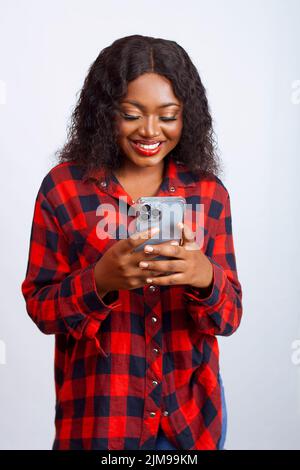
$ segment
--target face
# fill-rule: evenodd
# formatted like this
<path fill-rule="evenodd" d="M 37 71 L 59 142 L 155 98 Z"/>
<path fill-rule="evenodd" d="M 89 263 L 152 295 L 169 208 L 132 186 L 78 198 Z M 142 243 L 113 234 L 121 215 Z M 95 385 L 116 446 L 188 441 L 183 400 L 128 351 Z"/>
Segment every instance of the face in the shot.
<path fill-rule="evenodd" d="M 176 146 L 180 139 L 183 125 L 182 117 L 183 105 L 176 97 L 173 92 L 171 84 L 168 79 L 160 75 L 153 73 L 145 73 L 134 80 L 128 83 L 128 88 L 126 96 L 120 101 L 116 122 L 118 134 L 117 141 L 128 163 L 143 168 L 154 166 L 160 163 L 172 149 Z"/>

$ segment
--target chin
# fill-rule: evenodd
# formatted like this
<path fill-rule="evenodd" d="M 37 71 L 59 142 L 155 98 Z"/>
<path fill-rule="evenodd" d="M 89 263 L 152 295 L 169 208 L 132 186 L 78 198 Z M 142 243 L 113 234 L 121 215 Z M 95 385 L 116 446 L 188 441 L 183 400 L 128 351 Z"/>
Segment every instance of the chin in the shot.
<path fill-rule="evenodd" d="M 165 158 L 166 155 L 159 155 L 159 154 L 151 156 L 145 156 L 141 155 L 133 154 L 131 150 L 123 149 L 122 151 L 124 156 L 132 163 L 133 163 L 139 166 L 152 166 L 156 164 Z"/>
<path fill-rule="evenodd" d="M 131 159 L 130 160 L 136 164 L 142 166 L 153 166 L 157 164 L 165 158 L 165 156 L 157 155 L 156 155 L 149 157 L 150 156 L 145 156 L 135 157 Z"/>

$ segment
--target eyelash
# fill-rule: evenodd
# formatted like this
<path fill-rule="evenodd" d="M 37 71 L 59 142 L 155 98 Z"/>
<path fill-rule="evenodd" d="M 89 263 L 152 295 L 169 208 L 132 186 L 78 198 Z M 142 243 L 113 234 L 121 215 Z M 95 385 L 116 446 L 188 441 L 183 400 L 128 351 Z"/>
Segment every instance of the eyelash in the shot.
<path fill-rule="evenodd" d="M 123 114 L 123 118 L 126 120 L 137 120 L 139 117 L 134 116 L 126 114 Z M 175 121 L 178 119 L 176 118 L 171 118 L 161 117 L 162 120 L 166 122 L 171 121 Z"/>

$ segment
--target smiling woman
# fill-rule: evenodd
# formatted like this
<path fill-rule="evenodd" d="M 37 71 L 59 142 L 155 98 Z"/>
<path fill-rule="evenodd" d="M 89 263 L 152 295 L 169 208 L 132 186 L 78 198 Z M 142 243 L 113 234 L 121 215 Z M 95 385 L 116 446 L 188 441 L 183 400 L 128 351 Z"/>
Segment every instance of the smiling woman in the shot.
<path fill-rule="evenodd" d="M 183 126 L 182 113 L 183 106 L 174 94 L 172 84 L 164 77 L 155 73 L 145 73 L 128 83 L 126 96 L 120 102 L 120 112 L 116 114 L 116 139 L 123 156 L 121 167 L 113 172 L 135 201 L 140 195 L 144 195 L 145 185 L 149 193 L 154 193 L 162 180 L 164 168 L 164 159 L 176 146 L 180 140 Z M 136 182 L 140 181 L 140 185 Z"/>
<path fill-rule="evenodd" d="M 104 166 L 108 170 L 120 170 L 124 162 L 124 156 L 138 157 L 137 148 L 130 146 L 128 139 L 142 141 L 163 141 L 161 150 L 155 155 L 155 162 L 159 161 L 168 153 L 176 160 L 186 164 L 188 168 L 200 175 L 211 174 L 218 175 L 221 170 L 221 163 L 217 154 L 211 116 L 204 87 L 197 70 L 184 49 L 174 41 L 138 35 L 133 35 L 118 39 L 102 50 L 90 68 L 76 106 L 72 115 L 67 142 L 57 153 L 60 162 L 76 162 L 88 177 Z M 151 157 L 148 164 L 153 165 Z"/>
<path fill-rule="evenodd" d="M 119 39 L 102 51 L 90 68 L 73 114 L 68 141 L 59 154 L 59 162 L 43 179 L 35 202 L 27 270 L 22 289 L 29 315 L 43 333 L 55 335 L 55 374 L 56 396 L 54 449 L 112 450 L 170 448 L 175 449 L 214 450 L 223 448 L 226 411 L 219 365 L 218 335 L 229 336 L 238 329 L 242 314 L 242 292 L 236 269 L 229 193 L 218 176 L 219 166 L 213 143 L 212 122 L 204 89 L 197 71 L 185 50 L 174 41 L 137 35 Z M 154 233 L 138 233 L 128 236 L 125 225 L 127 210 L 139 196 L 176 197 L 184 198 L 194 221 L 200 206 L 204 208 L 204 240 L 200 250 L 191 234 L 202 232 L 203 227 L 183 225 L 181 244 L 173 245 L 170 240 L 155 245 L 152 252 L 136 249 Z M 112 224 L 115 236 L 99 237 L 96 228 L 103 213 Z M 124 199 L 130 202 L 118 211 Z M 159 253 L 163 259 L 155 259 Z"/>

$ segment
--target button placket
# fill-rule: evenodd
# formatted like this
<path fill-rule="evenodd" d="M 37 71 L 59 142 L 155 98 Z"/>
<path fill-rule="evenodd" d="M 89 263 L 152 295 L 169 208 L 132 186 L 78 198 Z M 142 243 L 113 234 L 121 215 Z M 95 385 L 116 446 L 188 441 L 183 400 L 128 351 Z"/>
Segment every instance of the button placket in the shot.
<path fill-rule="evenodd" d="M 145 400 L 145 419 L 150 419 L 154 421 L 153 426 L 158 426 L 162 411 L 160 407 L 154 398 L 157 393 L 162 394 L 162 387 L 160 387 L 162 377 L 162 357 L 160 356 L 162 347 L 161 342 L 161 321 L 160 290 L 159 286 L 144 284 L 144 290 L 145 304 L 147 304 L 147 309 L 145 312 L 146 344 L 148 345 L 147 350 L 147 359 L 149 364 L 149 368 L 146 379 L 148 381 L 147 390 L 149 387 L 149 394 Z M 149 428 L 145 427 L 144 433 L 149 439 Z"/>

